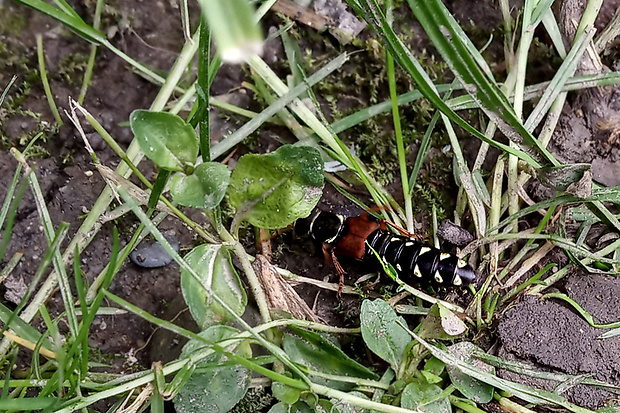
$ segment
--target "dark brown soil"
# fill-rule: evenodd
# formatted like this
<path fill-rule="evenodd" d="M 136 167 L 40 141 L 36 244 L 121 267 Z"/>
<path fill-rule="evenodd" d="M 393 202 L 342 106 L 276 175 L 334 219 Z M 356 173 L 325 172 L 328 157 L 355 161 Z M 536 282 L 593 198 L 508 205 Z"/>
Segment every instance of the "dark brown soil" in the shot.
<path fill-rule="evenodd" d="M 32 159 L 28 161 L 36 171 L 53 222 L 57 225 L 63 220 L 70 224 L 69 240 L 81 224 L 83 218 L 98 197 L 104 185 L 74 128 L 66 121 L 57 136 L 51 136 L 45 146 L 52 156 L 43 160 Z M 125 148 L 133 138 L 129 127 L 119 125 L 126 121 L 132 110 L 149 107 L 159 88 L 130 71 L 125 62 L 108 51 L 100 49 L 92 82 L 84 105 Z M 115 36 L 114 43 L 127 53 L 153 68 L 168 70 L 183 43 L 183 36 L 177 19 L 168 19 L 161 16 L 176 15 L 179 11 L 169 3 L 120 2 L 110 8 L 131 19 L 131 31 L 121 32 Z M 24 19 L 26 26 L 17 37 L 3 33 L 1 40 L 9 45 L 13 53 L 23 53 L 32 68 L 36 67 L 35 33 L 42 33 L 47 65 L 52 80 L 51 87 L 61 108 L 65 108 L 69 96 L 77 98 L 80 84 L 71 84 L 55 76 L 62 61 L 71 53 L 89 53 L 88 44 L 70 33 L 57 30 L 61 27 L 49 18 L 9 1 L 4 4 L 3 11 Z M 127 261 L 109 290 L 155 315 L 161 316 L 167 304 L 179 295 L 178 267 L 174 264 L 159 270 L 142 269 Z M 149 324 L 134 315 L 122 315 L 111 317 L 98 317 L 91 330 L 90 343 L 104 354 L 119 356 L 117 367 L 128 367 L 137 361 L 127 355 L 138 351 L 136 360 L 148 366 L 151 358 L 142 351 L 153 329 Z M 28 194 L 21 204 L 6 257 L 18 251 L 25 255 L 11 277 L 22 278 L 29 283 L 47 247 L 32 196 Z M 81 257 L 81 267 L 90 283 L 108 263 L 112 244 L 111 233 L 114 222 L 106 224 Z M 53 120 L 39 81 L 35 82 L 20 108 L 42 113 L 44 119 Z M 9 140 L 36 129 L 36 123 L 31 117 L 8 117 L 1 128 Z M 86 133 L 102 163 L 114 168 L 119 160 L 97 134 L 87 129 Z M 0 195 L 3 197 L 17 163 L 9 153 L 1 152 L 0 165 L 5 178 L 0 183 Z M 168 218 L 162 225 L 162 229 L 173 229 L 183 246 L 191 245 L 193 236 L 174 219 Z M 135 226 L 135 220 L 117 222 L 121 229 L 121 244 L 129 240 L 130 226 Z M 52 313 L 63 307 L 57 296 L 49 305 Z M 152 176 L 152 167 L 145 162 L 141 167 L 148 176 Z M 0 78 L 5 85 L 13 73 L 7 70 Z M 19 86 L 26 74 L 17 72 Z M 77 9 L 89 16 L 92 12 L 81 7 Z"/>
<path fill-rule="evenodd" d="M 499 324 L 498 329 L 501 346 L 498 353 L 501 357 L 523 361 L 541 367 L 546 370 L 588 376 L 611 384 L 620 385 L 620 337 L 605 339 L 597 338 L 607 330 L 592 327 L 578 314 L 571 308 L 554 299 L 544 300 L 533 296 L 529 296 L 505 314 Z M 582 274 L 570 277 L 567 281 L 567 289 L 569 296 L 579 303 L 592 315 L 597 323 L 616 322 L 620 317 L 620 309 L 618 301 L 620 286 L 618 279 L 610 276 L 587 276 Z M 564 395 L 573 402 L 581 406 L 593 409 L 600 407 L 604 403 L 619 396 L 596 387 L 579 384 L 567 390 Z M 504 371 L 500 374 L 506 378 L 551 391 L 560 383 L 536 379 Z"/>
<path fill-rule="evenodd" d="M 556 301 L 529 297 L 507 312 L 499 323 L 500 355 L 525 360 L 543 368 L 575 374 L 592 374 L 599 379 L 620 385 L 620 339 L 597 340 L 602 331 L 591 327 L 571 309 Z M 65 118 L 66 124 L 42 146 L 51 154 L 44 159 L 30 159 L 29 163 L 35 169 L 54 224 L 70 222 L 70 238 L 105 186 L 73 128 Z M 63 29 L 55 21 L 9 0 L 5 0 L 0 12 L 23 24 L 17 31 L 0 24 L 0 40 L 13 55 L 23 56 L 24 65 L 10 64 L 8 59 L 0 68 L 0 85 L 4 86 L 13 74 L 19 75 L 18 89 L 27 76 L 25 67 L 36 68 L 35 34 L 42 33 L 47 63 L 57 104 L 64 108 L 69 97 L 78 97 L 82 71 L 75 73 L 76 83 L 68 82 L 58 74 L 65 58 L 77 53 L 85 56 L 90 52 L 87 43 Z M 131 56 L 157 70 L 168 71 L 184 41 L 176 1 L 112 1 L 104 22 L 106 31 L 115 33 L 112 42 Z M 603 91 L 607 104 L 605 113 L 592 111 L 592 101 L 576 95 L 570 99 L 551 147 L 562 161 L 593 163 L 594 179 L 606 185 L 619 185 L 618 142 L 610 139 L 615 129 L 599 119 L 616 119 L 617 92 L 610 88 Z M 159 88 L 132 72 L 125 62 L 107 50 L 100 49 L 91 85 L 84 105 L 125 148 L 133 138 L 129 128 L 122 125 L 134 109 L 148 109 Z M 180 348 L 181 342 L 165 333 L 158 333 L 147 348 L 154 327 L 137 317 L 128 315 L 98 317 L 91 330 L 90 344 L 105 354 L 118 356 L 115 365 L 120 372 L 136 362 L 148 367 L 153 360 L 169 360 Z M 175 263 L 160 269 L 143 269 L 127 261 L 114 280 L 111 291 L 154 315 L 170 320 L 181 314 L 180 324 L 192 325 L 180 299 L 179 270 Z M 32 196 L 28 194 L 21 204 L 6 257 L 20 250 L 24 255 L 17 269 L 3 285 L 3 293 L 20 294 L 18 281 L 30 282 L 47 247 Z M 570 277 L 565 284 L 566 291 L 602 324 L 620 320 L 620 280 L 599 274 Z M 288 234 L 276 240 L 276 263 L 306 277 L 336 280 L 333 268 L 323 263 L 320 255 L 312 255 Z M 310 306 L 316 305 L 318 316 L 334 325 L 353 325 L 359 306 L 357 299 L 346 298 L 339 302 L 334 294 L 302 285 L 297 290 Z M 82 269 L 91 282 L 109 260 L 113 224 L 120 226 L 122 243 L 128 240 L 136 221 L 128 218 L 106 224 L 81 257 Z M 500 24 L 501 15 L 491 1 L 483 1 L 455 0 L 447 3 L 463 24 L 471 20 L 480 31 L 489 31 Z M 242 107 L 258 106 L 242 84 L 248 74 L 238 67 L 224 66 L 217 76 L 212 92 Z M 40 122 L 24 113 L 0 119 L 2 133 L 11 145 L 17 145 L 19 138 L 40 128 Z M 576 403 L 593 409 L 612 396 L 599 389 L 578 385 L 565 392 Z M 33 82 L 20 108 L 42 114 L 42 119 L 53 122 L 40 82 Z M 261 131 L 251 149 L 263 151 L 275 148 L 281 139 L 290 139 L 288 132 L 281 128 Z M 332 44 L 309 29 L 301 28 L 315 59 L 337 51 Z M 8 152 L 0 152 L 0 197 L 3 197 L 17 163 Z M 103 164 L 115 167 L 119 160 L 92 129 L 86 133 Z M 174 231 L 183 251 L 196 243 L 192 234 L 175 219 L 168 218 L 160 228 Z M 238 126 L 234 118 L 220 116 L 215 109 L 212 114 L 213 139 L 217 140 Z M 368 90 L 358 90 L 360 96 L 340 96 L 346 104 L 338 110 L 348 110 L 369 102 Z M 276 65 L 285 58 L 279 43 L 271 42 L 265 56 L 267 62 Z M 366 273 L 363 266 L 346 262 L 348 285 Z M 92 16 L 93 2 L 79 3 L 76 7 L 83 16 Z M 412 40 L 419 49 L 427 47 L 426 38 L 419 36 Z M 51 311 L 60 311 L 62 304 L 57 296 L 49 305 Z M 141 168 L 149 178 L 153 176 L 153 168 L 145 161 Z M 331 202 L 345 204 L 345 199 L 329 194 Z M 609 0 L 604 7 L 613 12 L 615 8 Z M 438 187 L 450 187 L 444 182 L 439 182 Z M 583 117 L 593 112 L 599 117 Z M 501 71 L 501 63 L 492 69 Z"/>

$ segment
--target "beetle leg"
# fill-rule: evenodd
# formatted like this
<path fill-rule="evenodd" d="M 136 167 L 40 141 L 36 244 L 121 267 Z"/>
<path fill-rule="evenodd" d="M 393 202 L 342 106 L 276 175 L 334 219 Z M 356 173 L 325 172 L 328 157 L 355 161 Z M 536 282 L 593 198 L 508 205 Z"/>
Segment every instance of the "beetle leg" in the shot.
<path fill-rule="evenodd" d="M 333 260 L 334 266 L 339 276 L 339 284 L 337 294 L 339 298 L 341 294 L 344 286 L 344 278 L 345 272 L 341 265 L 340 265 L 338 260 L 335 254 L 335 249 L 332 249 L 331 252 L 332 262 Z"/>
<path fill-rule="evenodd" d="M 335 248 L 330 244 L 324 243 L 322 249 L 326 260 L 332 262 L 339 276 L 339 284 L 337 292 L 339 298 L 341 294 L 344 286 L 344 276 L 345 272 L 339 262 L 337 257 L 335 253 Z"/>

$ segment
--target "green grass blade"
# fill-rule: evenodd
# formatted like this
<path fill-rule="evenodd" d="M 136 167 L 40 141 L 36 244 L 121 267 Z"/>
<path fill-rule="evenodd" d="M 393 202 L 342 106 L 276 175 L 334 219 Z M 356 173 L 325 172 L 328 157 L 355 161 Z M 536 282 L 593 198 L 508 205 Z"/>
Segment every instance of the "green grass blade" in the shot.
<path fill-rule="evenodd" d="M 615 328 L 617 329 L 613 329 L 603 334 L 598 337 L 600 339 L 606 339 L 614 337 L 620 335 L 620 328 Z"/>
<path fill-rule="evenodd" d="M 576 39 L 574 44 L 563 63 L 554 76 L 537 105 L 526 121 L 524 126 L 527 130 L 532 131 L 536 128 L 562 90 L 565 84 L 574 73 L 586 49 L 594 35 L 595 30 L 591 29 L 585 31 Z"/>
<path fill-rule="evenodd" d="M 559 55 L 563 60 L 566 56 L 566 51 L 564 43 L 561 32 L 552 10 L 548 9 L 543 18 L 542 22 L 554 45 Z"/>
<path fill-rule="evenodd" d="M 294 100 L 308 89 L 342 66 L 348 59 L 347 54 L 342 54 L 333 60 L 315 73 L 306 79 L 306 82 L 299 85 L 293 88 L 264 110 L 257 116 L 245 124 L 236 131 L 211 148 L 211 159 L 216 159 L 223 154 L 239 143 L 262 125 L 265 121 L 273 116 L 279 111 Z"/>
<path fill-rule="evenodd" d="M 65 13 L 72 16 L 79 17 L 79 14 L 68 4 L 66 0 L 54 0 L 54 3 Z"/>
<path fill-rule="evenodd" d="M 0 228 L 4 228 L 2 235 L 2 241 L 0 245 L 0 258 L 3 258 L 10 241 L 17 211 L 21 200 L 27 187 L 28 175 L 20 184 L 18 188 L 17 185 L 19 182 L 19 174 L 21 170 L 21 165 L 18 165 L 13 179 L 6 195 L 2 210 L 0 212 Z"/>
<path fill-rule="evenodd" d="M 52 245 L 55 235 L 54 225 L 48 210 L 42 191 L 35 173 L 31 173 L 31 169 L 21 153 L 16 149 L 12 147 L 11 153 L 23 166 L 28 175 L 28 180 L 35 202 L 45 237 L 49 244 Z M 77 334 L 78 324 L 74 306 L 71 288 L 60 251 L 56 250 L 53 257 L 54 268 L 58 275 L 58 283 L 67 314 L 67 320 L 71 331 L 74 336 Z M 60 227 L 64 227 L 64 222 Z"/>
<path fill-rule="evenodd" d="M 544 390 L 533 388 L 529 386 L 509 381 L 498 377 L 492 374 L 484 372 L 471 364 L 448 352 L 436 347 L 425 341 L 420 337 L 408 329 L 407 326 L 401 325 L 415 339 L 435 357 L 447 364 L 453 366 L 469 376 L 502 390 L 506 391 L 525 401 L 537 404 L 545 404 L 549 403 L 563 407 L 575 413 L 592 413 L 591 410 L 580 407 L 568 402 L 564 397 Z"/>
<path fill-rule="evenodd" d="M 57 400 L 56 398 L 48 397 L 38 397 L 34 398 L 24 397 L 25 398 L 5 399 L 0 399 L 0 410 L 5 411 L 22 411 L 41 410 L 49 408 L 55 404 Z"/>
<path fill-rule="evenodd" d="M 103 43 L 106 39 L 104 34 L 88 25 L 74 12 L 66 12 L 65 10 L 57 8 L 41 0 L 16 0 L 20 3 L 30 7 L 58 21 L 85 39 L 95 43 Z"/>
<path fill-rule="evenodd" d="M 148 208 L 152 210 L 155 209 L 164 190 L 171 174 L 171 170 L 160 169 L 157 176 L 151 192 L 149 196 L 148 204 Z"/>
<path fill-rule="evenodd" d="M 365 108 L 343 118 L 335 121 L 331 124 L 331 128 L 335 133 L 339 133 L 351 128 L 373 117 L 391 110 L 391 101 L 387 100 Z M 616 85 L 620 83 L 620 74 L 614 72 L 602 74 L 582 75 L 571 77 L 564 85 L 561 92 L 565 92 L 600 86 Z M 464 95 L 446 100 L 446 104 L 455 111 L 477 108 L 478 106 L 469 95 Z M 549 82 L 542 82 L 542 83 L 526 87 L 524 100 L 532 100 L 540 97 L 548 87 Z M 424 95 L 418 90 L 414 90 L 399 95 L 397 100 L 399 106 L 405 105 L 424 97 Z M 461 85 L 452 83 L 454 84 L 442 84 L 434 85 L 438 93 L 445 93 L 451 90 L 462 90 Z M 512 100 L 512 95 L 508 98 Z M 245 116 L 249 115 L 240 113 Z"/>
<path fill-rule="evenodd" d="M 41 333 L 35 328 L 31 326 L 18 317 L 14 317 L 11 323 L 10 328 L 19 336 L 31 342 L 36 343 L 41 337 Z M 5 306 L 0 303 L 0 320 L 5 324 L 9 322 L 14 312 Z M 53 347 L 50 343 L 46 341 L 43 346 L 48 350 L 53 351 Z"/>
<path fill-rule="evenodd" d="M 211 69 L 217 70 L 217 68 L 212 68 L 210 60 L 211 52 L 211 33 L 203 17 L 199 30 L 199 38 L 198 77 L 196 82 L 197 100 L 197 112 L 194 122 L 198 124 L 199 130 L 200 155 L 203 162 L 207 162 L 211 160 L 210 147 L 210 115 L 209 110 L 210 94 L 210 90 L 212 82 Z"/>
<path fill-rule="evenodd" d="M 466 89 L 469 94 L 480 106 L 485 113 L 509 139 L 515 142 L 521 141 L 537 150 L 547 162 L 556 165 L 560 164 L 555 159 L 531 134 L 520 121 L 508 99 L 501 90 L 485 68 L 482 57 L 440 0 L 408 0 L 408 3 L 429 37 L 462 85 L 467 85 Z"/>
<path fill-rule="evenodd" d="M 620 187 L 609 187 L 611 188 L 594 189 L 591 198 L 581 198 L 574 195 L 568 194 L 561 195 L 554 198 L 548 199 L 522 209 L 519 212 L 508 217 L 502 221 L 495 227 L 488 230 L 491 231 L 497 230 L 523 217 L 540 209 L 546 209 L 552 206 L 574 203 L 611 202 L 617 202 L 620 197 Z"/>
<path fill-rule="evenodd" d="M 92 79 L 92 75 L 94 70 L 95 65 L 95 61 L 97 54 L 98 48 L 97 44 L 91 44 L 91 50 L 84 73 L 82 84 L 80 89 L 80 93 L 77 100 L 80 105 L 83 104 L 87 91 Z M 105 0 L 97 0 L 93 20 L 93 27 L 95 30 L 99 30 L 101 25 L 101 17 L 105 4 Z"/>
<path fill-rule="evenodd" d="M 373 0 L 359 0 L 359 2 L 348 0 L 349 4 L 371 25 L 378 34 L 382 36 L 385 43 L 385 47 L 389 49 L 393 57 L 417 84 L 421 93 L 437 108 L 451 120 L 473 135 L 492 146 L 516 156 L 536 168 L 540 168 L 541 164 L 528 154 L 519 149 L 501 143 L 487 137 L 459 116 L 442 100 L 432 82 L 419 63 L 396 35 L 387 22 L 384 15 L 380 11 Z"/>
<path fill-rule="evenodd" d="M 56 104 L 54 98 L 48 78 L 45 63 L 42 35 L 38 34 L 36 36 L 37 54 L 39 66 L 39 71 L 44 89 L 45 94 L 51 111 L 58 125 L 62 126 L 64 123 L 61 117 Z"/>
<path fill-rule="evenodd" d="M 17 79 L 17 77 L 16 75 L 12 76 L 12 77 L 0 96 L 0 107 L 1 107 L 10 89 Z"/>
<path fill-rule="evenodd" d="M 40 264 L 21 301 L 13 313 L 13 317 L 17 315 L 28 301 L 39 283 L 45 274 L 55 255 L 58 251 L 61 243 L 64 239 L 67 233 L 69 227 L 68 223 L 63 222 L 60 226 L 42 260 Z M 3 326 L 3 331 L 10 327 L 13 318 L 12 318 L 7 321 L 5 326 Z"/>
<path fill-rule="evenodd" d="M 570 297 L 563 293 L 553 292 L 552 293 L 548 293 L 542 296 L 543 299 L 550 298 L 556 298 L 564 301 L 572 306 L 592 327 L 605 329 L 616 328 L 620 328 L 620 321 L 612 323 L 604 324 L 599 324 L 595 323 L 593 316 L 589 313 L 580 305 L 574 300 Z"/>
<path fill-rule="evenodd" d="M 495 367 L 505 369 L 520 374 L 530 376 L 530 377 L 559 382 L 563 382 L 574 379 L 578 376 L 568 374 L 540 371 L 533 368 L 533 366 L 518 361 L 510 360 L 488 354 L 478 349 L 473 351 L 473 356 Z M 582 383 L 589 385 L 607 389 L 617 394 L 620 390 L 620 387 L 615 385 L 609 384 L 598 380 L 586 378 Z"/>

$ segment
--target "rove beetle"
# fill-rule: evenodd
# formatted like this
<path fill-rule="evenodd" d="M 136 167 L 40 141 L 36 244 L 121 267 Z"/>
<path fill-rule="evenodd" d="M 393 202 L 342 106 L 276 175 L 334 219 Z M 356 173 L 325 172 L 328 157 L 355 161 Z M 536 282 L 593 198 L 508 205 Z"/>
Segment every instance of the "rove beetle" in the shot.
<path fill-rule="evenodd" d="M 400 279 L 406 283 L 433 283 L 437 285 L 460 287 L 474 282 L 476 278 L 475 270 L 462 259 L 433 247 L 428 246 L 411 236 L 395 234 L 387 229 L 387 221 L 373 219 L 368 213 L 353 218 L 315 208 L 308 218 L 297 220 L 296 231 L 301 234 L 310 234 L 314 240 L 323 244 L 323 250 L 326 256 L 330 255 L 340 277 L 339 292 L 342 291 L 344 271 L 338 262 L 337 256 L 342 256 L 377 263 L 377 256 L 395 269 Z"/>

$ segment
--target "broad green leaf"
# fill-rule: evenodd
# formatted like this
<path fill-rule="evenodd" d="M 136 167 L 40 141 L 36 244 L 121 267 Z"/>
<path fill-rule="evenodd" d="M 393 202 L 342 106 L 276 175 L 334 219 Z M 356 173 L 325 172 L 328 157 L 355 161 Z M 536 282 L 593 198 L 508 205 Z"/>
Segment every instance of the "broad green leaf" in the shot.
<path fill-rule="evenodd" d="M 420 371 L 420 372 L 422 376 L 426 381 L 427 383 L 432 384 L 436 384 L 441 383 L 443 382 L 443 378 L 439 376 L 424 370 Z"/>
<path fill-rule="evenodd" d="M 291 407 L 285 403 L 279 402 L 278 403 L 274 405 L 269 409 L 268 413 L 293 413 L 294 411 Z"/>
<path fill-rule="evenodd" d="M 317 408 L 314 410 L 320 413 L 324 412 L 335 413 L 340 413 L 338 409 L 334 406 L 334 403 L 329 400 L 323 399 L 319 399 Z"/>
<path fill-rule="evenodd" d="M 424 370 L 419 371 L 429 384 L 434 384 L 440 383 L 444 380 L 440 376 L 445 369 L 445 364 L 440 360 L 435 357 L 431 357 L 431 358 L 427 360 L 424 366 Z"/>
<path fill-rule="evenodd" d="M 395 312 L 389 304 L 381 299 L 371 301 L 366 299 L 362 304 L 360 318 L 362 336 L 366 344 L 370 350 L 389 363 L 392 368 L 397 372 L 404 357 L 406 348 L 411 340 L 409 335 L 405 329 L 395 321 L 398 321 L 405 325 L 407 324 L 402 317 L 397 316 Z"/>
<path fill-rule="evenodd" d="M 227 412 L 244 397 L 249 387 L 252 371 L 239 365 L 217 366 L 228 359 L 218 353 L 214 353 L 201 361 L 196 370 L 180 389 L 174 400 L 174 405 L 177 412 L 182 413 L 187 413 L 200 411 L 205 412 Z M 212 342 L 218 342 L 226 348 L 226 343 L 221 342 L 239 333 L 238 329 L 229 326 L 215 325 L 199 333 L 200 336 Z M 233 342 L 234 348 L 227 348 L 238 355 L 248 358 L 252 356 L 251 348 L 247 340 L 241 343 Z M 183 348 L 181 357 L 185 357 L 198 349 L 210 346 L 204 342 L 197 340 L 190 340 Z M 204 366 L 202 371 L 197 370 Z"/>
<path fill-rule="evenodd" d="M 226 322 L 234 319 L 229 313 L 216 302 L 210 299 L 205 290 L 217 295 L 224 301 L 240 316 L 244 314 L 247 298 L 238 275 L 231 263 L 229 252 L 222 245 L 204 244 L 195 248 L 185 256 L 185 260 L 200 278 L 200 283 L 187 271 L 181 269 L 181 286 L 183 295 L 193 317 L 198 324 L 203 329 L 213 324 Z"/>
<path fill-rule="evenodd" d="M 523 151 L 489 138 L 469 124 L 449 107 L 442 99 L 430 78 L 421 65 L 393 30 L 385 16 L 376 5 L 375 0 L 347 0 L 349 5 L 365 18 L 365 19 L 382 38 L 384 45 L 390 52 L 394 58 L 409 74 L 416 83 L 420 91 L 432 104 L 449 118 L 467 131 L 488 144 L 514 155 L 536 168 L 541 167 L 540 163 L 531 156 Z M 497 85 L 481 88 L 477 84 L 471 87 L 466 81 L 465 85 L 471 89 L 470 94 L 473 100 L 476 93 L 483 94 L 488 89 L 494 95 L 484 98 L 486 104 L 490 99 L 493 104 L 511 111 L 510 105 L 506 105 L 505 98 L 501 92 L 497 90 Z M 535 145 L 540 145 L 528 132 L 524 131 L 527 137 L 526 142 Z M 475 66 L 473 68 L 476 75 L 482 77 L 486 83 L 488 79 L 484 78 L 484 73 L 479 67 Z M 442 26 L 436 28 L 448 43 L 452 40 L 452 33 L 445 35 L 441 34 Z M 514 130 L 507 130 L 509 137 L 519 139 Z M 462 54 L 471 60 L 471 56 L 467 55 L 468 51 L 462 49 Z M 498 115 L 492 116 L 501 120 L 502 126 L 507 124 Z M 459 47 L 467 46 L 458 42 Z M 482 102 L 476 101 L 483 109 Z M 492 111 L 488 109 L 488 114 L 493 115 Z M 521 124 L 521 131 L 525 130 Z M 546 151 L 543 147 L 539 150 Z M 473 64 L 478 65 L 478 61 Z"/>
<path fill-rule="evenodd" d="M 286 385 L 278 382 L 274 382 L 271 387 L 273 396 L 279 401 L 290 405 L 295 403 L 298 401 L 301 394 L 301 390 Z"/>
<path fill-rule="evenodd" d="M 195 208 L 208 209 L 212 209 L 218 206 L 226 193 L 230 179 L 230 172 L 227 166 L 216 162 L 207 162 L 198 165 L 190 176 L 182 173 L 177 174 L 171 179 L 170 186 L 170 191 L 175 202 L 181 205 Z"/>
<path fill-rule="evenodd" d="M 425 362 L 424 371 L 425 371 L 438 375 L 442 374 L 445 369 L 445 363 L 435 357 L 431 357 Z"/>
<path fill-rule="evenodd" d="M 377 379 L 378 377 L 371 371 L 347 356 L 344 352 L 333 343 L 317 333 L 308 331 L 293 327 L 289 327 L 301 338 L 286 334 L 283 339 L 283 349 L 291 359 L 298 363 L 317 371 L 329 374 L 370 379 Z M 349 390 L 355 386 L 353 384 L 323 379 L 315 376 L 314 380 L 318 382 L 343 391 Z"/>
<path fill-rule="evenodd" d="M 174 171 L 183 172 L 195 164 L 198 154 L 198 140 L 194 128 L 177 115 L 165 112 L 156 112 L 144 110 L 135 110 L 130 116 L 130 126 L 144 154 L 161 168 Z"/>
<path fill-rule="evenodd" d="M 443 391 L 440 387 L 434 384 L 430 384 L 417 381 L 413 381 L 406 386 L 402 393 L 401 402 L 401 407 L 425 413 L 449 413 L 452 411 L 450 403 L 447 396 L 434 401 L 430 403 L 426 402 L 431 399 Z"/>
<path fill-rule="evenodd" d="M 105 43 L 106 41 L 106 36 L 102 33 L 86 23 L 74 12 L 72 13 L 47 3 L 41 0 L 18 0 L 18 2 L 26 5 L 36 10 L 53 18 L 87 40 L 96 44 Z M 24 405 L 24 409 L 27 409 Z"/>
<path fill-rule="evenodd" d="M 232 175 L 231 183 L 228 190 L 229 201 L 241 217 L 256 227 L 271 229 L 284 228 L 300 218 L 307 217 L 320 199 L 324 182 L 323 173 L 323 163 L 319 152 L 314 147 L 285 145 L 274 152 L 262 155 L 249 154 L 240 158 Z"/>
<path fill-rule="evenodd" d="M 239 365 L 228 365 L 225 367 L 217 367 L 204 373 L 194 373 L 189 379 L 180 389 L 178 393 L 173 400 L 175 409 L 179 413 L 210 412 L 227 412 L 241 400 L 248 390 L 251 378 L 251 371 L 248 369 Z"/>
<path fill-rule="evenodd" d="M 466 398 L 476 403 L 489 403 L 493 398 L 494 390 L 493 386 L 478 380 L 468 375 L 455 366 L 448 364 L 446 367 L 452 383 Z M 490 374 L 495 374 L 495 369 L 491 366 L 479 360 L 472 357 L 473 352 L 480 349 L 470 342 L 460 342 L 449 347 L 448 351 L 461 359 L 476 366 L 477 368 Z"/>

